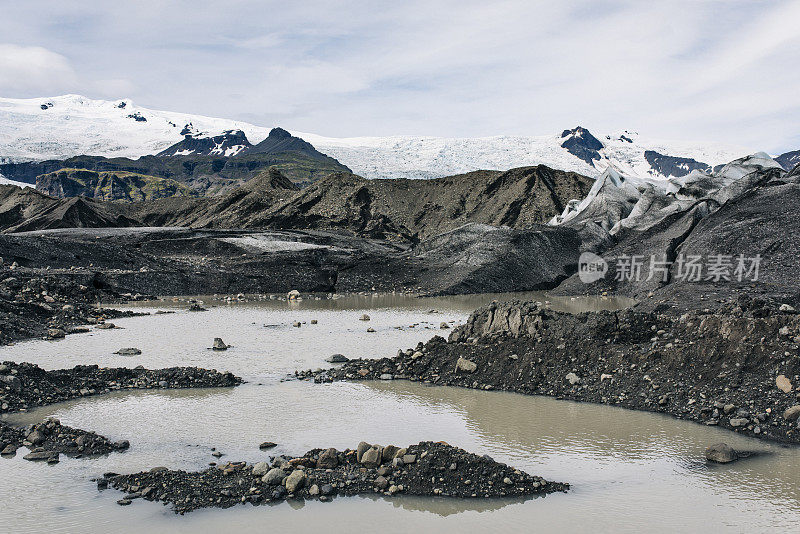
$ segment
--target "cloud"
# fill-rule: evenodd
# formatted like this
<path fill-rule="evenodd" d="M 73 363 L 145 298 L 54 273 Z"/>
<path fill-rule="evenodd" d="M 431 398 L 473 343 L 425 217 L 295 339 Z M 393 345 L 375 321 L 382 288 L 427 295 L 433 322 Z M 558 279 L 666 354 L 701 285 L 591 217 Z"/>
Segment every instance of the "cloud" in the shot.
<path fill-rule="evenodd" d="M 15 94 L 37 92 L 41 91 L 47 93 L 68 91 L 77 87 L 77 76 L 70 63 L 64 56 L 39 46 L 21 46 L 13 44 L 0 44 L 0 90 L 7 94 Z"/>
<path fill-rule="evenodd" d="M 9 42 L 38 44 L 50 51 L 50 68 L 35 68 L 19 54 L 0 51 L 0 92 L 40 91 L 42 95 L 68 90 L 117 98 L 135 95 L 137 102 L 150 107 L 248 120 L 334 136 L 410 134 L 460 136 L 549 134 L 579 124 L 604 132 L 631 128 L 651 137 L 720 141 L 773 152 L 794 147 L 800 112 L 790 89 L 800 83 L 800 47 L 792 25 L 800 14 L 800 0 L 663 0 L 657 3 L 622 0 L 504 0 L 380 1 L 344 0 L 337 2 L 236 1 L 197 9 L 197 2 L 141 0 L 122 9 L 101 0 L 56 4 L 30 0 L 11 4 L 3 15 L 14 23 L 6 25 L 3 38 Z M 9 76 L 8 56 L 24 71 Z"/>

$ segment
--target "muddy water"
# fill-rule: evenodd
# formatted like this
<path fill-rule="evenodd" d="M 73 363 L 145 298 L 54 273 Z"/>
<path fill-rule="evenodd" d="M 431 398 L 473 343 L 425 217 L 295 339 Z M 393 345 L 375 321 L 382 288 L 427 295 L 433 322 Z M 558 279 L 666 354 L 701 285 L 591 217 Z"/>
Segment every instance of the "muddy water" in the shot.
<path fill-rule="evenodd" d="M 721 430 L 653 414 L 511 394 L 425 386 L 407 382 L 317 385 L 281 379 L 294 368 L 324 366 L 323 358 L 336 351 L 351 356 L 383 356 L 438 334 L 441 321 L 460 323 L 477 304 L 474 299 L 397 300 L 359 298 L 341 301 L 303 301 L 291 310 L 285 302 L 250 303 L 212 308 L 210 312 L 172 314 L 115 321 L 125 329 L 71 336 L 61 342 L 30 342 L 0 349 L 0 359 L 33 361 L 50 369 L 81 363 L 134 366 L 203 365 L 236 372 L 250 381 L 235 389 L 161 392 L 127 392 L 69 402 L 12 416 L 13 423 L 28 423 L 53 415 L 72 426 L 94 430 L 113 439 L 130 439 L 131 450 L 97 459 L 65 459 L 53 467 L 13 458 L 0 460 L 0 530 L 12 532 L 256 532 L 283 528 L 299 532 L 408 531 L 462 532 L 472 530 L 592 532 L 761 531 L 800 531 L 800 450 L 756 442 Z M 113 490 L 98 492 L 90 479 L 107 471 L 128 472 L 159 466 L 196 470 L 213 461 L 212 446 L 224 453 L 223 459 L 255 461 L 266 458 L 257 445 L 267 440 L 281 444 L 270 454 L 297 454 L 318 446 L 353 447 L 361 440 L 404 445 L 430 439 L 442 440 L 552 479 L 572 483 L 572 492 L 523 501 L 399 498 L 340 498 L 331 503 L 314 502 L 200 511 L 178 517 L 162 505 L 139 501 L 126 508 L 114 504 L 121 495 Z M 762 451 L 767 454 L 726 466 L 708 466 L 701 460 L 704 447 L 721 439 L 740 449 Z M 221 336 L 235 347 L 222 354 L 206 350 L 214 336 Z M 121 346 L 138 346 L 144 353 L 135 358 L 110 355 Z M 290 322 L 314 319 L 319 323 L 293 328 Z M 363 312 L 372 316 L 369 324 L 357 320 Z"/>

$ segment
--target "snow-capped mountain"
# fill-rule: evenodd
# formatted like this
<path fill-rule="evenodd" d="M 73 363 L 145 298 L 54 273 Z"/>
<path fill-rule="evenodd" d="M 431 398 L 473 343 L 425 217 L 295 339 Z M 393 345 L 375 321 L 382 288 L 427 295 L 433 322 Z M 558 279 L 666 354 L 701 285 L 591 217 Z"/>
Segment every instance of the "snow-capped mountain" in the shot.
<path fill-rule="evenodd" d="M 228 130 L 241 130 L 251 142 L 256 143 L 268 136 L 270 129 L 237 121 L 178 113 L 152 110 L 138 106 L 128 99 L 114 101 L 96 100 L 77 95 L 65 95 L 51 98 L 19 99 L 0 98 L 0 158 L 9 161 L 35 161 L 49 159 L 63 159 L 78 155 L 117 156 L 135 158 L 149 154 L 155 154 L 179 142 L 189 133 L 196 136 L 217 136 Z"/>
<path fill-rule="evenodd" d="M 208 135 L 201 132 L 195 132 L 190 124 L 184 128 L 185 136 L 183 140 L 158 153 L 157 156 L 171 156 L 204 155 L 232 157 L 253 146 L 249 141 L 242 130 L 227 130 L 218 135 Z"/>
<path fill-rule="evenodd" d="M 535 136 L 501 136 L 477 138 L 453 138 L 408 136 L 333 138 L 299 132 L 291 132 L 366 178 L 429 178 L 457 174 L 480 169 L 506 170 L 515 167 L 542 164 L 595 177 L 611 167 L 628 176 L 662 178 L 685 175 L 695 169 L 709 169 L 755 151 L 718 145 L 655 141 L 627 131 L 604 135 L 578 127 L 555 135 Z M 23 99 L 0 98 L 0 161 L 10 162 L 61 159 L 78 155 L 124 156 L 133 158 L 161 152 L 178 143 L 187 142 L 186 150 L 224 156 L 252 149 L 236 139 L 240 136 L 254 145 L 266 139 L 271 129 L 238 121 L 147 109 L 136 105 L 129 98 L 115 101 L 93 100 L 76 94 L 49 98 Z"/>

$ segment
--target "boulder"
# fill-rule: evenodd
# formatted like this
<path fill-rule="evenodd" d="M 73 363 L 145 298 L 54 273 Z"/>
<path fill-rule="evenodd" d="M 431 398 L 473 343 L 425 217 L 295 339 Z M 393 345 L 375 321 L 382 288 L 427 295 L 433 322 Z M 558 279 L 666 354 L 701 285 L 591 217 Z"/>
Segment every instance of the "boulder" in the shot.
<path fill-rule="evenodd" d="M 213 342 L 212 349 L 218 351 L 223 351 L 228 349 L 228 345 L 226 345 L 222 339 L 223 338 L 216 337 Z"/>
<path fill-rule="evenodd" d="M 259 462 L 255 464 L 254 463 L 252 471 L 253 476 L 257 476 L 262 477 L 268 473 L 270 469 L 269 463 L 265 462 Z"/>
<path fill-rule="evenodd" d="M 793 405 L 785 410 L 783 413 L 783 418 L 788 421 L 792 422 L 796 420 L 800 417 L 800 405 Z"/>
<path fill-rule="evenodd" d="M 276 467 L 269 470 L 262 478 L 262 482 L 268 485 L 280 485 L 285 477 L 285 473 L 283 469 Z"/>
<path fill-rule="evenodd" d="M 749 419 L 745 418 L 732 418 L 728 421 L 732 427 L 741 427 L 746 425 L 749 421 Z"/>
<path fill-rule="evenodd" d="M 286 489 L 290 494 L 295 492 L 303 487 L 307 478 L 305 474 L 302 470 L 298 469 L 291 472 L 288 477 L 284 480 L 284 485 Z"/>
<path fill-rule="evenodd" d="M 65 331 L 61 329 L 57 328 L 51 328 L 47 330 L 47 337 L 50 339 L 60 339 L 65 337 Z"/>
<path fill-rule="evenodd" d="M 42 432 L 37 429 L 33 431 L 27 435 L 26 440 L 35 446 L 42 444 L 46 440 L 46 436 Z"/>
<path fill-rule="evenodd" d="M 361 457 L 360 463 L 368 467 L 376 467 L 381 464 L 382 456 L 382 452 L 380 447 L 374 446 L 364 452 L 364 453 Z"/>
<path fill-rule="evenodd" d="M 321 453 L 317 461 L 317 468 L 332 469 L 338 466 L 338 451 L 334 448 L 329 448 Z"/>
<path fill-rule="evenodd" d="M 706 448 L 705 452 L 705 456 L 708 461 L 718 463 L 729 463 L 738 459 L 738 453 L 731 447 L 724 443 L 716 443 Z"/>
<path fill-rule="evenodd" d="M 400 449 L 396 446 L 392 445 L 387 445 L 383 450 L 382 455 L 383 461 L 388 461 L 392 460 Z"/>
<path fill-rule="evenodd" d="M 358 444 L 356 450 L 357 456 L 357 460 L 360 464 L 363 454 L 372 447 L 371 445 L 363 441 Z"/>
<path fill-rule="evenodd" d="M 332 355 L 325 359 L 329 363 L 344 363 L 348 361 L 349 361 L 349 359 L 343 355 L 338 353 Z"/>
<path fill-rule="evenodd" d="M 786 376 L 782 375 L 778 375 L 776 378 L 776 387 L 785 393 L 791 392 L 792 388 L 792 384 Z"/>
<path fill-rule="evenodd" d="M 114 354 L 126 356 L 140 355 L 143 352 L 139 349 L 134 347 L 128 347 L 126 348 L 122 348 L 115 352 Z"/>
<path fill-rule="evenodd" d="M 571 384 L 569 385 L 574 385 L 579 384 L 581 380 L 580 377 L 573 372 L 569 372 L 565 377 L 565 381 L 566 380 Z"/>
<path fill-rule="evenodd" d="M 472 361 L 462 357 L 459 357 L 456 364 L 455 371 L 458 373 L 474 373 L 477 369 L 477 364 Z"/>

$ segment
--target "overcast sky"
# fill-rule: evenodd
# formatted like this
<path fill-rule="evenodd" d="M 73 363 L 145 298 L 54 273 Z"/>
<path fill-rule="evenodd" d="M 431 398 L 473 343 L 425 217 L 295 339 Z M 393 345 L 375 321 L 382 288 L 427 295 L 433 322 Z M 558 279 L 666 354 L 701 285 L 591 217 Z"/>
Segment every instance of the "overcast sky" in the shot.
<path fill-rule="evenodd" d="M 649 137 L 723 142 L 774 152 L 800 148 L 800 30 L 800 0 L 784 1 L 602 1 L 414 1 L 261 2 L 238 0 L 214 1 L 0 1 L 0 96 L 35 97 L 77 92 L 93 98 L 131 98 L 144 107 L 231 118 L 333 136 L 410 134 L 447 136 L 524 135 L 551 134 L 580 123 L 598 132 L 631 129 Z"/>

